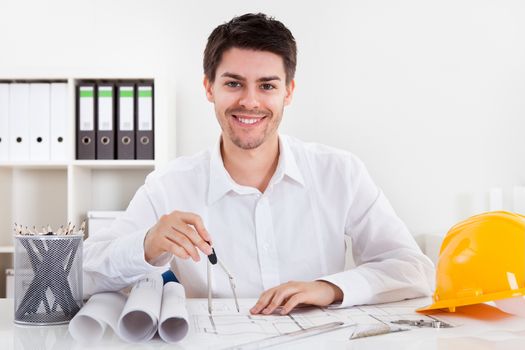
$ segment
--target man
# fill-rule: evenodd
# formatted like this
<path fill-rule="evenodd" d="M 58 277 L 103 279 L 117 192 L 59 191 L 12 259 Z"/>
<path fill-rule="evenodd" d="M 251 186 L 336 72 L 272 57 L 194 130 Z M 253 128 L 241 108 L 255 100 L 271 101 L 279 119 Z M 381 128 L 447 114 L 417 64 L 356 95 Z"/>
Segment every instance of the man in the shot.
<path fill-rule="evenodd" d="M 204 56 L 204 86 L 207 98 L 213 104 L 222 132 L 219 142 L 212 150 L 174 160 L 163 170 L 150 174 L 131 202 L 124 216 L 103 233 L 87 240 L 85 244 L 85 273 L 87 293 L 121 289 L 154 269 L 164 270 L 169 262 L 189 297 L 204 297 L 206 293 L 206 257 L 213 247 L 236 278 L 239 297 L 260 297 L 250 312 L 256 314 L 287 313 L 299 304 L 327 305 L 337 303 L 343 306 L 390 301 L 428 295 L 433 275 L 433 264 L 422 254 L 406 227 L 396 215 L 382 192 L 375 186 L 362 163 L 352 154 L 316 144 L 307 144 L 277 133 L 284 109 L 291 102 L 295 86 L 296 44 L 291 32 L 280 22 L 261 14 L 246 14 L 216 28 L 209 37 Z M 218 271 L 214 276 L 214 296 L 231 297 L 228 279 Z M 345 234 L 351 237 L 356 268 L 345 271 Z"/>

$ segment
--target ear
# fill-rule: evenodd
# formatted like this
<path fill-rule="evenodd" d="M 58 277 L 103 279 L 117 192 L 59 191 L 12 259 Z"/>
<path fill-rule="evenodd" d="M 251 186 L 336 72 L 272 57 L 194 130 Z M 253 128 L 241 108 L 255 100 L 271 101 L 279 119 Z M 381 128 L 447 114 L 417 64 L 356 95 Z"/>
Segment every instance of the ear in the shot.
<path fill-rule="evenodd" d="M 286 85 L 286 95 L 284 101 L 284 105 L 286 106 L 290 104 L 292 100 L 293 95 L 295 88 L 295 80 L 291 80 L 289 84 Z"/>
<path fill-rule="evenodd" d="M 204 76 L 203 83 L 208 101 L 213 103 L 214 101 L 213 87 L 213 83 L 211 83 L 207 77 L 208 76 Z"/>

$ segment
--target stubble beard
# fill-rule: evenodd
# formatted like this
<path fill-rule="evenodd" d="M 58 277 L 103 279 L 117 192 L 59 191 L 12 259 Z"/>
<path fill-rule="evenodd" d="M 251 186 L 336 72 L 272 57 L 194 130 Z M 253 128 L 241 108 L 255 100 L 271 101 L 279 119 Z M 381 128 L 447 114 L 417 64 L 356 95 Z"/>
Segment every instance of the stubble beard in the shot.
<path fill-rule="evenodd" d="M 241 149 L 246 150 L 252 150 L 257 148 L 263 144 L 271 132 L 276 131 L 271 129 L 273 126 L 271 123 L 275 116 L 271 111 L 266 111 L 259 113 L 265 115 L 267 124 L 266 127 L 263 131 L 261 136 L 255 139 L 244 140 L 240 135 L 236 133 L 234 129 L 229 122 L 229 118 L 232 118 L 231 114 L 242 114 L 243 111 L 235 110 L 230 112 L 229 110 L 225 111 L 226 120 L 228 120 L 227 124 L 222 128 L 224 132 L 227 127 L 227 135 L 232 143 Z M 275 126 L 276 130 L 280 122 L 278 120 Z M 245 111 L 252 114 L 253 114 L 253 111 Z M 277 118 L 282 118 L 282 113 L 281 116 L 277 116 Z"/>

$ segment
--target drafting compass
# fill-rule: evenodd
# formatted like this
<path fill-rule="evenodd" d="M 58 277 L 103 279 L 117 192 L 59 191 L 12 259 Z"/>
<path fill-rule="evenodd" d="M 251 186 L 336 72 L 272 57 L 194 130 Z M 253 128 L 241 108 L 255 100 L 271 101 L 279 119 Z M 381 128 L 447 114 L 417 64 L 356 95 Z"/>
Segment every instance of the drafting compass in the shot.
<path fill-rule="evenodd" d="M 223 263 L 217 256 L 215 252 L 214 248 L 212 248 L 212 254 L 208 255 L 207 268 L 207 277 L 208 299 L 208 311 L 211 316 L 212 312 L 212 305 L 213 301 L 212 294 L 212 282 L 211 273 L 212 265 L 217 265 L 217 263 L 229 278 L 229 282 L 235 302 L 237 311 L 240 311 L 236 293 L 235 286 L 234 278 L 230 272 Z"/>

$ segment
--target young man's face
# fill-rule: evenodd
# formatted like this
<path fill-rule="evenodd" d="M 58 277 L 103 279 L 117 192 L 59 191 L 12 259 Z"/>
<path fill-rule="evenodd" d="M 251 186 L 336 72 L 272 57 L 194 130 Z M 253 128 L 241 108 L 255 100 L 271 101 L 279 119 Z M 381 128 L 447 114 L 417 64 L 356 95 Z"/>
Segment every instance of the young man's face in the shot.
<path fill-rule="evenodd" d="M 277 130 L 282 118 L 284 106 L 288 105 L 291 101 L 294 88 L 294 80 L 286 86 L 286 77 L 283 60 L 279 55 L 265 51 L 256 51 L 247 49 L 231 48 L 223 53 L 221 61 L 217 68 L 214 84 L 205 78 L 204 83 L 208 100 L 214 103 L 216 115 L 223 132 L 223 141 L 231 142 L 241 149 L 255 149 L 268 140 L 277 137 Z"/>

